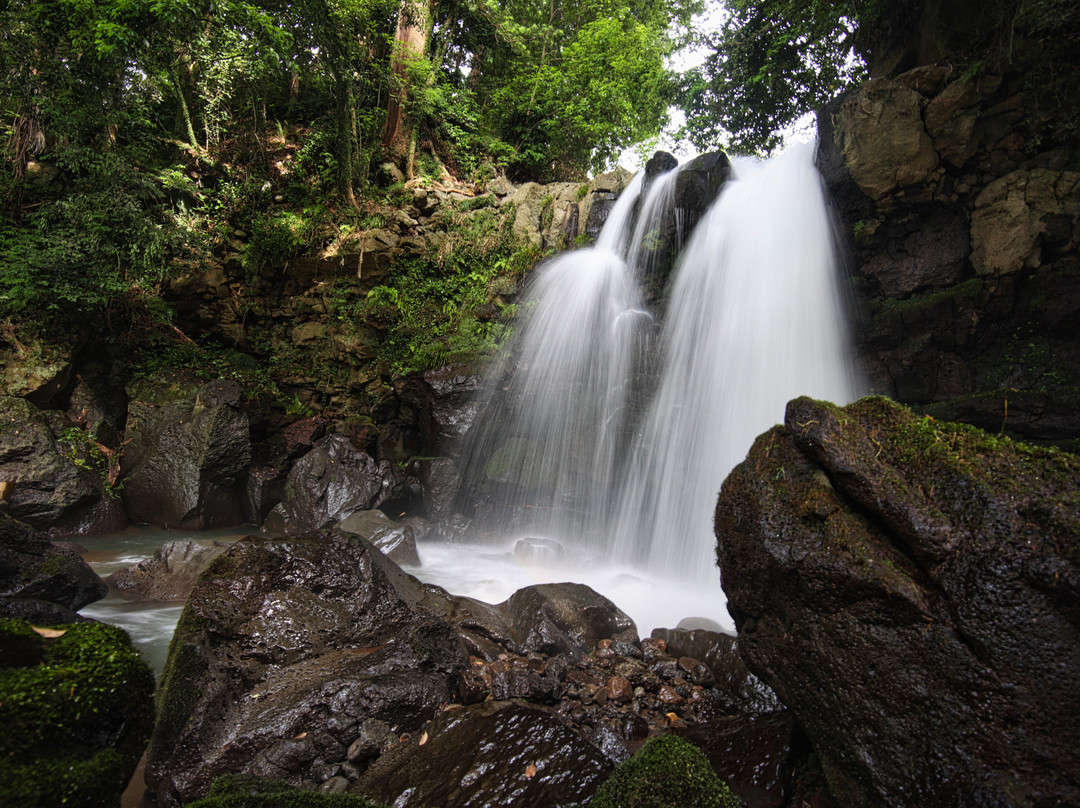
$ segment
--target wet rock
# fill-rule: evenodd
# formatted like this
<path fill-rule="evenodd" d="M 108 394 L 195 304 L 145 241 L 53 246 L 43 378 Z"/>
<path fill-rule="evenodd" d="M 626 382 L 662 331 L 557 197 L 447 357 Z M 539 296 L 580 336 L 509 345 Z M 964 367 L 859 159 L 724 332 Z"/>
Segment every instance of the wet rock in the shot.
<path fill-rule="evenodd" d="M 336 525 L 338 531 L 354 534 L 366 540 L 396 562 L 403 565 L 421 566 L 412 529 L 409 525 L 396 523 L 382 512 L 377 510 L 355 512 Z"/>
<path fill-rule="evenodd" d="M 264 524 L 266 531 L 295 535 L 332 526 L 355 513 L 374 509 L 391 498 L 403 480 L 387 460 L 379 464 L 369 455 L 359 450 L 343 435 L 334 434 L 317 440 L 310 451 L 296 461 L 289 473 L 282 502 L 273 509 Z"/>
<path fill-rule="evenodd" d="M 720 564 L 744 659 L 791 710 L 821 760 L 832 791 L 842 804 L 943 804 L 1030 805 L 1030 794 L 1046 805 L 1080 801 L 1074 774 L 1080 767 L 1080 737 L 1073 717 L 1080 710 L 1074 672 L 1080 668 L 1080 571 L 1075 550 L 1080 540 L 1075 502 L 1080 494 L 1080 468 L 1074 456 L 1034 449 L 970 428 L 921 418 L 885 399 L 866 399 L 842 410 L 807 398 L 790 402 L 784 424 L 759 438 L 747 458 L 725 481 L 716 512 Z"/>
<path fill-rule="evenodd" d="M 236 381 L 220 380 L 199 384 L 179 374 L 164 374 L 129 387 L 129 415 L 125 434 L 129 440 L 122 463 L 123 501 L 131 520 L 163 527 L 199 529 L 237 525 L 242 521 L 246 477 L 251 455 L 248 418 L 241 405 L 241 387 Z"/>
<path fill-rule="evenodd" d="M 457 631 L 445 621 L 419 612 L 395 587 L 400 583 L 412 602 L 422 598 L 426 590 L 370 545 L 336 532 L 278 539 L 244 538 L 215 560 L 199 579 L 180 621 L 162 677 L 159 719 L 148 755 L 147 777 L 160 806 L 174 806 L 203 795 L 216 775 L 237 771 L 274 777 L 297 785 L 322 781 L 348 762 L 348 750 L 368 718 L 379 719 L 399 734 L 415 730 L 451 697 L 451 687 L 467 660 Z"/>
<path fill-rule="evenodd" d="M 613 766 L 595 746 L 544 709 L 513 701 L 491 702 L 448 711 L 377 760 L 352 789 L 374 801 L 402 807 L 438 805 L 447 808 L 514 804 L 515 808 L 544 808 L 588 799 Z"/>
<path fill-rule="evenodd" d="M 514 548 L 514 556 L 522 564 L 545 567 L 556 566 L 564 561 L 566 553 L 565 549 L 561 543 L 553 539 L 527 537 L 517 541 Z"/>
<path fill-rule="evenodd" d="M 625 634 L 637 640 L 636 627 L 631 619 L 609 600 L 588 587 L 580 584 L 564 583 L 532 586 L 515 592 L 501 607 L 507 614 L 523 649 L 551 654 L 564 653 L 578 655 L 595 647 L 597 641 Z"/>
<path fill-rule="evenodd" d="M 395 392 L 416 414 L 417 426 L 428 454 L 436 452 L 453 453 L 475 418 L 477 412 L 476 393 L 480 385 L 480 377 L 470 368 L 451 365 L 411 374 L 395 384 Z M 435 518 L 440 518 L 435 514 L 430 514 Z"/>
<path fill-rule="evenodd" d="M 51 543 L 34 534 L 29 525 L 19 522 L 0 510 L 0 600 L 23 601 L 6 607 L 10 616 L 21 616 L 25 613 L 64 616 L 68 611 L 73 612 L 104 597 L 108 591 L 107 586 L 82 558 L 73 546 L 65 543 Z M 60 612 L 50 606 L 34 605 L 40 601 L 60 607 Z M 70 622 L 66 618 L 58 622 Z"/>
<path fill-rule="evenodd" d="M 186 600 L 200 574 L 216 558 L 228 548 L 228 543 L 210 540 L 179 540 L 163 544 L 152 557 L 132 566 L 117 571 L 106 578 L 106 583 L 125 600 Z"/>
<path fill-rule="evenodd" d="M 3 501 L 10 516 L 36 528 L 59 534 L 85 532 L 95 528 L 117 529 L 125 524 L 108 514 L 109 507 L 100 478 L 94 471 L 77 466 L 68 454 L 67 447 L 59 444 L 45 413 L 24 398 L 0 397 L 0 485 L 4 488 Z M 57 413 L 65 424 L 70 427 L 62 413 Z"/>
<path fill-rule="evenodd" d="M 718 775 L 747 808 L 780 808 L 788 803 L 786 799 L 790 792 L 796 757 L 795 725 L 791 716 L 786 710 L 766 714 L 725 716 L 706 724 L 680 731 L 680 736 L 695 744 L 703 752 Z"/>

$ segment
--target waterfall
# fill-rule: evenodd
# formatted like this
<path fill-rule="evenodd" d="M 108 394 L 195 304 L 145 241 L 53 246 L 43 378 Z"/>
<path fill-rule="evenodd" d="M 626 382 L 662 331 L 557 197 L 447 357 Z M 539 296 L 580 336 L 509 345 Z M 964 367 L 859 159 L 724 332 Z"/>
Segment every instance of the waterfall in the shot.
<path fill-rule="evenodd" d="M 633 211 L 644 182 L 639 174 L 616 202 L 594 247 L 568 252 L 539 268 L 525 296 L 523 321 L 509 350 L 490 377 L 486 392 L 487 406 L 480 417 L 484 429 L 470 436 L 465 465 L 465 478 L 484 491 L 476 505 L 483 520 L 514 531 L 564 536 L 592 535 L 610 516 L 616 477 L 625 449 L 626 419 L 638 346 L 652 319 L 644 309 L 637 286 L 625 260 Z"/>
<path fill-rule="evenodd" d="M 676 171 L 653 180 L 643 198 L 640 174 L 620 197 L 594 247 L 568 253 L 540 268 L 526 296 L 524 322 L 509 353 L 490 377 L 487 405 L 467 446 L 463 470 L 479 518 L 507 535 L 549 536 L 607 561 L 647 568 L 653 574 L 705 582 L 718 578 L 713 561 L 712 511 L 723 478 L 745 455 L 755 437 L 783 418 L 786 401 L 803 394 L 845 403 L 857 397 L 824 192 L 810 146 L 791 149 L 768 162 L 737 162 L 734 177 L 697 225 L 680 256 L 670 287 L 658 352 L 650 346 L 657 325 L 637 291 L 647 268 L 650 236 L 671 212 Z"/>
<path fill-rule="evenodd" d="M 716 576 L 711 516 L 722 480 L 745 456 L 754 438 L 783 419 L 786 402 L 802 394 L 846 404 L 857 396 L 830 224 L 822 183 L 813 163 L 812 146 L 795 147 L 766 162 L 736 161 L 734 177 L 693 232 L 678 264 L 661 340 L 661 381 L 627 468 L 626 482 L 609 552 L 614 558 L 646 566 L 650 571 L 694 577 Z"/>

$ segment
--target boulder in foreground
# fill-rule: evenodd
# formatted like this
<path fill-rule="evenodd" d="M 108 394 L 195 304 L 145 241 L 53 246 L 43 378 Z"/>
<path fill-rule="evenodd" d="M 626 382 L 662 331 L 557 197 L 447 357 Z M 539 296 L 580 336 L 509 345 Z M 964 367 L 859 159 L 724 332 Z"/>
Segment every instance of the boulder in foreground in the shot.
<path fill-rule="evenodd" d="M 994 805 L 1024 807 L 1080 804 L 1080 724 L 1080 470 L 1080 459 L 1072 455 L 1027 447 L 965 426 L 934 422 L 882 398 L 865 399 L 842 409 L 804 398 L 789 403 L 784 424 L 758 438 L 747 458 L 725 481 L 715 513 L 719 560 L 743 658 L 793 712 L 821 760 L 832 791 L 842 806 Z"/>

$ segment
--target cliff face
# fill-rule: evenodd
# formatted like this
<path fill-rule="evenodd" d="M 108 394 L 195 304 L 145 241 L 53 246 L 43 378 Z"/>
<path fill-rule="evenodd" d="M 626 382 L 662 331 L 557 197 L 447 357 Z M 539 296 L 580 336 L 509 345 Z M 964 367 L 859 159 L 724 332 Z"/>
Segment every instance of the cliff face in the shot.
<path fill-rule="evenodd" d="M 861 85 L 820 114 L 820 164 L 836 203 L 842 238 L 847 244 L 858 348 L 875 392 L 888 395 L 936 415 L 970 422 L 982 427 L 1074 447 L 1080 432 L 1080 263 L 1080 163 L 1075 126 L 1063 117 L 1075 92 L 1066 81 L 1057 86 L 1057 100 L 1048 102 L 1043 68 L 1028 66 L 1024 71 L 966 72 L 947 64 L 929 64 Z"/>

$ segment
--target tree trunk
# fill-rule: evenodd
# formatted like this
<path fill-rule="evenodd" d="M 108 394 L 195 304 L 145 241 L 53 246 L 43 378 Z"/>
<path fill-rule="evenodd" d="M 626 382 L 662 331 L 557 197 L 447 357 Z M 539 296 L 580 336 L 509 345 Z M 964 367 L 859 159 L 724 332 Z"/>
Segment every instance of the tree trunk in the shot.
<path fill-rule="evenodd" d="M 387 108 L 387 116 L 383 134 L 382 145 L 393 159 L 399 162 L 407 156 L 413 139 L 412 122 L 404 108 L 407 101 L 408 90 L 407 67 L 410 60 L 424 57 L 431 33 L 432 16 L 429 0 L 402 0 L 398 16 L 395 52 L 392 62 L 392 72 L 396 86 L 391 92 Z"/>

